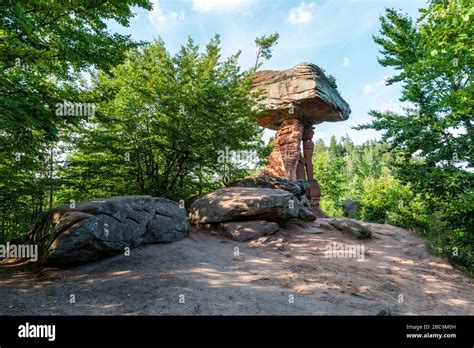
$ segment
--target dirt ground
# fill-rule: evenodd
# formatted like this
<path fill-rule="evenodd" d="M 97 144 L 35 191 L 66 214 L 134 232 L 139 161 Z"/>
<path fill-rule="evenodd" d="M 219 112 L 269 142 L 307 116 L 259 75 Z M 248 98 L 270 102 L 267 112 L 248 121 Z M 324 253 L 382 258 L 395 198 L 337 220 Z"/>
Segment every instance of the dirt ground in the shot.
<path fill-rule="evenodd" d="M 170 244 L 150 245 L 131 250 L 131 256 L 117 256 L 69 269 L 35 268 L 32 264 L 0 267 L 0 315 L 378 315 L 474 315 L 474 285 L 472 279 L 451 267 L 447 262 L 428 253 L 422 239 L 408 231 L 388 225 L 370 224 L 374 238 L 364 241 L 356 240 L 336 230 L 330 231 L 319 226 L 319 221 L 312 223 L 291 224 L 273 236 L 248 243 L 237 243 L 205 231 L 192 231 L 189 238 Z M 365 244 L 364 261 L 353 258 L 325 258 L 326 245 L 334 243 Z M 75 297 L 75 303 L 70 303 L 72 293 Z M 237 246 L 240 255 L 235 254 Z"/>

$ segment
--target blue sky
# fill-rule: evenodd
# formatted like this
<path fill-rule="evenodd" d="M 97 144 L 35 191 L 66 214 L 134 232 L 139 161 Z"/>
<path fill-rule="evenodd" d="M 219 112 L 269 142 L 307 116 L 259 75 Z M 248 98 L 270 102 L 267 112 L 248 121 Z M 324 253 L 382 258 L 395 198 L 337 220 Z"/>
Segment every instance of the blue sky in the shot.
<path fill-rule="evenodd" d="M 242 50 L 240 63 L 243 69 L 249 68 L 255 61 L 255 48 L 254 39 L 263 34 L 269 34 L 277 31 L 281 36 L 274 50 L 272 59 L 263 65 L 262 69 L 280 70 L 289 68 L 303 61 L 317 64 L 335 77 L 341 94 L 351 107 L 352 113 L 348 121 L 333 123 L 328 122 L 315 126 L 315 138 L 321 138 L 327 142 L 333 134 L 338 138 L 347 133 L 358 144 L 370 139 L 376 139 L 380 137 L 374 130 L 358 131 L 350 129 L 355 125 L 370 121 L 369 109 L 398 111 L 401 106 L 399 102 L 400 86 L 385 86 L 383 79 L 394 74 L 390 69 L 381 67 L 377 62 L 378 46 L 372 41 L 372 35 L 379 32 L 379 17 L 387 7 L 399 9 L 415 19 L 419 17 L 418 8 L 427 6 L 425 0 L 227 0 L 153 0 L 154 8 L 152 12 L 135 9 L 136 17 L 132 19 L 129 27 L 125 28 L 113 22 L 109 22 L 109 29 L 123 34 L 130 34 L 133 39 L 151 41 L 159 36 L 163 39 L 169 51 L 174 54 L 190 35 L 202 48 L 216 32 L 221 35 L 223 57 Z M 272 135 L 273 131 L 265 131 L 265 139 Z"/>

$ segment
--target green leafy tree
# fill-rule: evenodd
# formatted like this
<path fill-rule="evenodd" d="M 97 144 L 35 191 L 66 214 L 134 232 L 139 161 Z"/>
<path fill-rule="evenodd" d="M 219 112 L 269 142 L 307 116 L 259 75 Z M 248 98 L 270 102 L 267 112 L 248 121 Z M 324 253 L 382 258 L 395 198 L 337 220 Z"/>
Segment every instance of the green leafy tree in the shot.
<path fill-rule="evenodd" d="M 474 57 L 474 27 L 472 23 L 474 12 L 471 1 L 454 0 L 450 1 L 431 1 L 426 9 L 420 9 L 421 18 L 415 23 L 403 13 L 389 8 L 381 19 L 380 35 L 374 37 L 374 41 L 380 46 L 382 55 L 379 59 L 380 65 L 394 68 L 399 73 L 387 80 L 387 84 L 402 83 L 402 101 L 411 103 L 412 107 L 408 107 L 401 113 L 370 111 L 374 121 L 357 128 L 362 129 L 372 128 L 383 132 L 383 138 L 397 153 L 393 174 L 401 183 L 409 183 L 413 191 L 417 193 L 417 201 L 422 203 L 424 212 L 430 217 L 416 229 L 427 238 L 433 246 L 454 262 L 473 269 L 474 222 L 473 199 L 474 195 L 473 152 L 474 135 L 472 125 L 474 111 L 472 78 Z"/>
<path fill-rule="evenodd" d="M 382 57 L 378 59 L 381 65 L 393 67 L 401 73 L 388 79 L 387 84 L 402 83 L 402 101 L 411 102 L 415 107 L 407 110 L 403 115 L 390 112 L 371 112 L 374 122 L 359 128 L 372 128 L 384 131 L 384 138 L 395 146 L 404 149 L 409 156 L 415 153 L 424 158 L 429 165 L 451 166 L 463 162 L 472 167 L 472 160 L 474 135 L 472 127 L 472 117 L 474 113 L 472 76 L 474 57 L 473 46 L 474 28 L 472 24 L 474 9 L 470 1 L 454 0 L 452 1 L 432 1 L 428 9 L 421 9 L 422 15 L 416 25 L 405 15 L 392 9 L 388 9 L 385 16 L 381 18 L 380 36 L 374 37 L 374 41 L 381 46 Z"/>
<path fill-rule="evenodd" d="M 254 70 L 256 71 L 261 65 L 260 59 L 269 60 L 272 56 L 272 51 L 273 47 L 277 42 L 279 38 L 279 34 L 276 32 L 269 35 L 263 35 L 255 39 L 255 43 L 257 47 L 256 61 L 255 63 Z"/>
<path fill-rule="evenodd" d="M 61 184 L 57 174 L 61 165 L 59 141 L 67 130 L 78 125 L 80 119 L 76 117 L 65 117 L 56 114 L 57 104 L 64 101 L 81 102 L 95 102 L 82 82 L 84 73 L 90 70 L 108 70 L 123 59 L 125 51 L 137 45 L 126 36 L 111 33 L 107 30 L 106 21 L 112 19 L 125 26 L 133 15 L 131 7 L 136 6 L 151 10 L 151 5 L 148 0 L 79 1 L 7 0 L 0 5 L 0 213 L 0 240 L 24 232 L 39 213 L 55 204 L 55 192 Z"/>
<path fill-rule="evenodd" d="M 127 25 L 132 16 L 131 5 L 151 9 L 150 1 L 144 0 L 82 1 L 77 0 L 65 2 L 43 1 L 39 0 L 31 1 L 6 1 L 0 8 L 0 108 L 1 112 L 0 127 L 2 134 L 0 147 L 3 153 L 34 152 L 37 147 L 51 140 L 57 140 L 59 130 L 62 125 L 75 122 L 75 118 L 58 117 L 55 113 L 57 103 L 65 100 L 82 101 L 84 97 L 77 88 L 78 73 L 92 68 L 108 70 L 123 59 L 125 51 L 136 45 L 126 36 L 109 33 L 105 21 L 112 19 L 123 25 Z"/>
<path fill-rule="evenodd" d="M 90 190 L 94 178 L 104 183 L 101 189 L 111 192 L 118 192 L 112 186 L 120 188 L 120 193 L 139 193 L 181 199 L 219 185 L 220 179 L 229 180 L 230 167 L 234 167 L 231 158 L 221 155 L 228 149 L 235 151 L 257 151 L 262 145 L 261 130 L 256 123 L 257 111 L 256 100 L 251 93 L 252 86 L 249 73 L 240 71 L 238 64 L 238 53 L 224 60 L 220 60 L 220 41 L 217 35 L 207 45 L 202 53 L 190 38 L 175 56 L 170 56 L 162 41 L 158 40 L 142 49 L 130 51 L 125 62 L 112 70 L 112 76 L 101 72 L 97 79 L 97 87 L 105 101 L 99 105 L 97 117 L 90 121 L 94 124 L 78 143 L 77 152 L 69 160 L 69 174 L 71 185 L 87 182 Z"/>
<path fill-rule="evenodd" d="M 360 205 L 354 217 L 370 222 L 387 223 L 414 230 L 427 240 L 430 249 L 447 257 L 453 264 L 463 267 L 473 274 L 474 268 L 474 237 L 472 231 L 473 219 L 472 208 L 474 198 L 466 181 L 466 191 L 454 196 L 441 192 L 433 194 L 429 191 L 420 190 L 419 179 L 412 178 L 419 173 L 409 171 L 415 167 L 407 164 L 403 151 L 391 148 L 386 142 L 369 141 L 360 145 L 353 144 L 349 137 L 344 137 L 338 142 L 333 138 L 327 147 L 322 140 L 316 141 L 313 163 L 315 176 L 321 184 L 322 196 L 321 204 L 324 212 L 330 216 L 339 216 L 343 214 L 341 205 L 346 200 L 356 200 Z M 444 182 L 449 192 L 455 189 L 447 186 L 459 184 L 459 179 L 453 178 L 442 169 L 431 173 L 434 182 Z M 413 159 L 419 168 L 429 169 L 427 162 L 421 158 Z"/>

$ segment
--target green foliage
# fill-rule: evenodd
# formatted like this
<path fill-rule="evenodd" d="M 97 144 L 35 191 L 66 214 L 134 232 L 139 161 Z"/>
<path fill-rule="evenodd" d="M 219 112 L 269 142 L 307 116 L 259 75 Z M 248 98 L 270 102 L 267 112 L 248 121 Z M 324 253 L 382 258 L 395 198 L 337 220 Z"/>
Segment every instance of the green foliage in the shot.
<path fill-rule="evenodd" d="M 255 43 L 257 47 L 256 64 L 255 62 L 254 71 L 255 71 L 260 67 L 262 63 L 258 61 L 262 58 L 265 60 L 269 60 L 272 56 L 272 49 L 279 39 L 279 35 L 276 31 L 275 33 L 268 35 L 263 35 L 255 39 Z"/>
<path fill-rule="evenodd" d="M 360 201 L 361 205 L 360 217 L 364 220 L 382 223 L 387 222 L 387 217 L 393 210 L 398 208 L 403 203 L 402 197 L 403 191 L 400 184 L 391 176 L 381 176 L 383 177 L 376 178 L 370 177 L 364 180 Z"/>
<path fill-rule="evenodd" d="M 472 23 L 474 9 L 470 1 L 455 0 L 443 2 L 432 2 L 427 9 L 421 9 L 422 15 L 417 24 L 403 14 L 392 9 L 388 9 L 385 16 L 381 17 L 381 25 L 380 36 L 374 37 L 374 41 L 381 46 L 382 55 L 379 59 L 380 65 L 392 67 L 400 73 L 388 79 L 388 85 L 398 82 L 402 83 L 402 100 L 413 104 L 414 108 L 408 110 L 402 115 L 386 112 L 371 111 L 374 121 L 359 128 L 371 128 L 384 131 L 384 139 L 394 146 L 405 150 L 408 156 L 416 153 L 425 159 L 429 166 L 441 165 L 446 166 L 465 163 L 472 167 L 474 132 L 472 128 L 472 117 L 474 113 L 472 76 L 473 72 L 474 52 L 472 48 L 474 43 L 474 27 Z"/>
<path fill-rule="evenodd" d="M 54 2 L 35 0 L 31 1 L 10 1 L 0 7 L 0 210 L 0 242 L 23 234 L 43 211 L 54 206 L 94 197 L 143 193 L 182 197 L 216 188 L 249 172 L 249 168 L 227 163 L 218 163 L 216 152 L 226 146 L 234 150 L 254 150 L 261 153 L 260 131 L 255 122 L 254 100 L 249 94 L 251 84 L 247 72 L 240 72 L 237 64 L 238 54 L 220 62 L 218 37 L 210 42 L 202 54 L 190 40 L 175 57 L 170 57 L 161 42 L 151 45 L 131 41 L 129 37 L 110 33 L 105 22 L 112 19 L 126 27 L 133 16 L 132 6 L 152 9 L 149 0 L 115 0 L 104 2 L 82 1 Z M 68 117 L 57 115 L 57 104 L 66 101 L 77 103 L 90 102 L 97 104 L 95 117 Z M 264 59 L 269 59 L 278 34 L 273 34 L 258 41 Z M 85 72 L 93 76 L 92 87 L 87 81 Z"/>
<path fill-rule="evenodd" d="M 334 87 L 332 88 L 336 89 L 338 88 L 337 84 L 336 79 L 333 75 L 328 75 L 328 81 L 331 87 Z"/>
<path fill-rule="evenodd" d="M 451 193 L 460 182 L 460 178 L 451 178 L 451 187 L 447 186 L 443 192 L 438 186 L 443 181 L 449 186 L 445 171 L 428 174 L 432 181 L 420 185 L 420 179 L 413 180 L 411 175 L 401 175 L 403 168 L 416 168 L 420 170 L 410 174 L 424 177 L 421 171 L 426 170 L 426 161 L 416 157 L 407 162 L 402 151 L 390 149 L 387 143 L 369 141 L 361 145 L 354 145 L 348 137 L 343 137 L 339 143 L 333 137 L 328 147 L 321 141 L 316 142 L 313 162 L 315 175 L 321 186 L 322 194 L 321 207 L 328 216 L 343 216 L 342 203 L 346 200 L 356 200 L 359 205 L 355 218 L 370 222 L 387 223 L 414 230 L 426 239 L 430 248 L 455 264 L 466 269 L 470 272 L 474 273 L 474 233 L 474 216 L 473 212 L 474 202 L 474 193 L 468 181 L 464 181 L 463 192 L 456 194 Z"/>
<path fill-rule="evenodd" d="M 324 142 L 320 140 L 316 142 L 313 163 L 315 176 L 319 182 L 322 190 L 322 198 L 321 203 L 324 211 L 331 216 L 337 216 L 342 215 L 342 202 L 349 199 L 355 199 L 361 201 L 367 195 L 367 202 L 370 202 L 370 191 L 375 184 L 379 182 L 380 178 L 390 178 L 390 166 L 395 156 L 393 153 L 388 152 L 388 148 L 386 144 L 371 141 L 359 146 L 354 145 L 349 137 L 343 137 L 338 144 L 334 136 L 331 139 L 329 146 L 325 146 Z M 373 221 L 378 220 L 385 221 L 385 211 L 381 208 L 377 208 L 377 212 L 382 209 L 381 218 L 373 214 L 369 216 Z M 367 206 L 366 210 L 374 209 Z"/>
<path fill-rule="evenodd" d="M 262 146 L 261 131 L 256 122 L 256 101 L 251 94 L 252 85 L 247 72 L 241 72 L 237 64 L 238 53 L 221 62 L 219 37 L 217 36 L 208 43 L 204 52 L 200 53 L 198 46 L 190 39 L 175 56 L 170 56 L 162 41 L 158 40 L 142 49 L 130 52 L 125 62 L 112 70 L 112 75 L 102 73 L 97 76 L 97 88 L 107 99 L 99 105 L 97 117 L 88 121 L 89 130 L 84 129 L 73 156 L 69 157 L 68 178 L 68 187 L 91 196 L 138 193 L 181 199 L 216 188 L 248 174 L 248 169 L 219 154 L 229 151 L 258 151 Z"/>
<path fill-rule="evenodd" d="M 328 150 L 324 147 L 324 143 L 320 142 L 316 143 L 315 152 L 314 175 L 319 180 L 320 186 L 324 188 L 324 190 L 321 201 L 321 205 L 324 211 L 331 215 L 338 215 L 342 213 L 339 202 L 341 201 L 344 188 L 344 183 L 346 179 L 344 167 L 345 165 L 344 159 L 341 155 L 341 150 L 337 145 L 335 137 L 333 136 Z"/>
<path fill-rule="evenodd" d="M 247 175 L 254 169 L 239 163 L 219 162 L 218 152 L 227 148 L 236 151 L 254 151 L 261 155 L 267 150 L 260 140 L 261 130 L 254 121 L 258 111 L 255 101 L 260 97 L 251 95 L 250 72 L 240 71 L 237 54 L 225 60 L 221 60 L 219 37 L 212 39 L 202 53 L 190 39 L 177 55 L 171 57 L 160 40 L 152 44 L 132 42 L 129 37 L 110 33 L 105 22 L 111 19 L 127 26 L 134 6 L 152 9 L 148 0 L 116 0 L 104 2 L 76 1 L 55 3 L 38 1 L 16 1 L 0 7 L 0 51 L 0 187 L 0 242 L 22 235 L 46 208 L 90 198 L 141 193 L 181 198 L 214 189 Z M 65 101 L 96 103 L 96 113 L 87 117 L 65 117 L 57 114 L 57 105 Z M 271 58 L 271 48 L 279 37 L 277 33 L 257 40 L 263 59 Z M 85 73 L 92 75 L 92 84 L 88 82 Z"/>
<path fill-rule="evenodd" d="M 137 45 L 127 37 L 109 33 L 105 21 L 113 19 L 125 26 L 133 15 L 130 7 L 135 6 L 152 9 L 148 0 L 116 0 L 104 2 L 75 0 L 69 1 L 11 0 L 3 2 L 0 8 L 0 215 L 0 241 L 23 233 L 42 211 L 56 204 L 55 193 L 62 183 L 56 172 L 61 165 L 59 141 L 68 130 L 78 125 L 80 119 L 76 117 L 65 117 L 56 115 L 56 104 L 64 101 L 91 102 L 95 101 L 84 86 L 82 73 L 94 69 L 108 70 L 123 59 L 125 51 Z"/>
<path fill-rule="evenodd" d="M 467 267 L 472 273 L 474 269 L 473 245 L 474 235 L 473 218 L 474 214 L 472 201 L 474 176 L 473 171 L 474 132 L 472 128 L 472 118 L 474 114 L 472 75 L 474 58 L 474 28 L 471 23 L 474 12 L 472 2 L 463 0 L 431 1 L 427 9 L 419 9 L 422 15 L 416 24 L 405 15 L 389 9 L 381 20 L 380 36 L 374 37 L 374 41 L 381 46 L 382 57 L 378 59 L 381 65 L 395 68 L 400 73 L 388 79 L 388 84 L 402 82 L 402 100 L 413 104 L 414 108 L 406 109 L 402 115 L 389 112 L 370 112 L 375 121 L 359 128 L 372 128 L 383 132 L 383 139 L 393 148 L 400 149 L 398 160 L 394 162 L 394 174 L 400 181 L 410 183 L 413 191 L 417 193 L 412 215 L 398 217 L 399 224 L 412 225 L 428 239 L 433 248 L 457 264 Z"/>
<path fill-rule="evenodd" d="M 150 3 L 146 0 L 118 0 L 105 2 L 82 1 L 54 2 L 37 0 L 29 1 L 10 1 L 0 7 L 0 107 L 2 114 L 0 121 L 0 128 L 3 132 L 0 145 L 2 156 L 11 156 L 12 153 L 23 152 L 34 155 L 45 142 L 57 140 L 61 127 L 76 122 L 75 118 L 63 118 L 55 115 L 55 104 L 64 100 L 82 101 L 86 97 L 77 86 L 79 72 L 86 71 L 92 67 L 106 70 L 123 59 L 124 52 L 135 45 L 128 37 L 109 33 L 105 21 L 112 18 L 126 26 L 133 15 L 130 6 L 136 6 L 151 9 Z"/>

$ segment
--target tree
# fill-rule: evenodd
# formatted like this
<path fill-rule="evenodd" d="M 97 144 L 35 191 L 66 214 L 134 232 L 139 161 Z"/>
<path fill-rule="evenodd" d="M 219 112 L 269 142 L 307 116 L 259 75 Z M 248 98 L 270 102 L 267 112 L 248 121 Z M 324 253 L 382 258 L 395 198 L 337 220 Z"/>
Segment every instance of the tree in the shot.
<path fill-rule="evenodd" d="M 108 33 L 105 21 L 113 19 L 125 26 L 133 16 L 131 5 L 151 10 L 151 5 L 148 0 L 120 0 L 104 1 L 96 0 L 78 1 L 8 0 L 0 4 L 0 178 L 1 240 L 10 234 L 19 234 L 45 209 L 54 205 L 54 191 L 59 188 L 60 182 L 56 174 L 60 162 L 57 157 L 58 143 L 65 131 L 79 124 L 80 117 L 63 117 L 56 114 L 56 104 L 64 101 L 81 102 L 95 102 L 81 80 L 82 74 L 90 70 L 108 70 L 123 59 L 125 51 L 137 45 L 126 36 Z"/>
<path fill-rule="evenodd" d="M 472 209 L 474 202 L 474 197 L 469 190 L 469 182 L 464 182 L 465 192 L 452 197 L 444 191 L 419 190 L 420 179 L 414 176 L 421 176 L 420 172 L 410 172 L 414 168 L 431 171 L 429 178 L 434 177 L 433 182 L 444 183 L 447 192 L 454 190 L 450 185 L 458 185 L 461 181 L 440 169 L 433 171 L 424 159 L 416 158 L 417 167 L 408 163 L 398 149 L 391 148 L 387 143 L 376 141 L 368 141 L 360 145 L 353 144 L 349 137 L 343 137 L 339 143 L 333 136 L 328 147 L 320 138 L 316 143 L 313 162 L 316 179 L 320 182 L 322 194 L 321 204 L 324 212 L 330 216 L 342 216 L 341 203 L 347 200 L 356 200 L 359 206 L 355 214 L 356 218 L 372 222 L 387 223 L 414 230 L 426 239 L 429 248 L 445 256 L 456 265 L 464 267 L 474 275 L 474 242 Z"/>
<path fill-rule="evenodd" d="M 386 9 L 386 15 L 380 18 L 381 24 L 380 36 L 375 36 L 374 41 L 381 46 L 382 57 L 378 59 L 380 65 L 392 67 L 401 72 L 387 80 L 388 85 L 398 82 L 402 83 L 402 101 L 410 102 L 416 107 L 406 110 L 404 115 L 387 112 L 378 112 L 374 111 L 370 113 L 375 119 L 372 123 L 358 128 L 371 128 L 384 131 L 384 138 L 396 147 L 404 149 L 409 157 L 415 153 L 422 157 L 432 166 L 441 165 L 446 167 L 465 162 L 472 167 L 474 134 L 472 127 L 472 116 L 474 112 L 472 77 L 474 57 L 473 44 L 474 28 L 469 20 L 474 14 L 470 1 L 454 0 L 452 1 L 432 1 L 427 9 L 421 9 L 422 16 L 416 25 L 405 15 L 392 9 Z"/>
<path fill-rule="evenodd" d="M 473 168 L 474 135 L 472 124 L 474 112 L 474 92 L 472 82 L 474 55 L 473 47 L 474 29 L 472 22 L 474 10 L 470 1 L 463 0 L 441 1 L 431 0 L 427 9 L 419 9 L 422 15 L 416 24 L 403 13 L 390 9 L 380 18 L 381 24 L 380 35 L 373 38 L 381 48 L 380 65 L 396 69 L 398 74 L 388 79 L 387 84 L 402 83 L 402 101 L 413 104 L 402 113 L 370 111 L 374 121 L 356 128 L 361 129 L 372 128 L 383 132 L 383 138 L 396 153 L 394 176 L 402 183 L 410 184 L 427 218 L 419 226 L 418 230 L 424 235 L 452 261 L 472 268 L 474 257 L 474 215 L 472 203 L 474 199 L 474 179 Z"/>
<path fill-rule="evenodd" d="M 74 186 L 74 180 L 86 182 L 93 178 L 101 178 L 103 189 L 110 183 L 119 183 L 118 187 L 128 194 L 137 193 L 181 199 L 203 191 L 206 185 L 215 185 L 220 181 L 217 174 L 232 164 L 229 158 L 222 159 L 220 152 L 229 149 L 233 151 L 257 151 L 262 144 L 260 137 L 262 132 L 256 121 L 257 114 L 256 101 L 251 93 L 252 86 L 249 72 L 243 72 L 237 67 L 239 52 L 225 60 L 220 61 L 220 41 L 217 35 L 208 44 L 202 53 L 190 38 L 175 56 L 170 56 L 161 40 L 129 53 L 125 62 L 112 70 L 112 74 L 100 73 L 97 78 L 97 89 L 105 101 L 99 105 L 96 118 L 89 121 L 94 124 L 78 143 L 76 154 L 70 158 L 70 183 Z"/>
<path fill-rule="evenodd" d="M 76 119 L 72 117 L 58 117 L 55 113 L 55 104 L 65 100 L 82 101 L 85 97 L 77 87 L 78 74 L 91 68 L 107 70 L 122 60 L 125 51 L 136 45 L 128 37 L 108 32 L 105 20 L 113 19 L 123 25 L 128 25 L 129 19 L 134 16 L 129 7 L 136 6 L 151 9 L 150 3 L 146 0 L 121 0 L 105 1 L 93 0 L 83 1 L 75 0 L 66 2 L 24 1 L 14 0 L 0 6 L 0 32 L 2 39 L 0 45 L 0 129 L 2 133 L 0 148 L 3 156 L 20 152 L 34 153 L 37 148 L 51 140 L 57 140 L 59 129 L 66 124 L 75 123 Z"/>
<path fill-rule="evenodd" d="M 268 35 L 263 35 L 255 39 L 255 43 L 257 47 L 256 62 L 255 61 L 254 72 L 263 64 L 259 60 L 262 58 L 266 60 L 270 59 L 272 55 L 272 49 L 279 39 L 279 35 L 276 31 L 275 33 Z"/>

